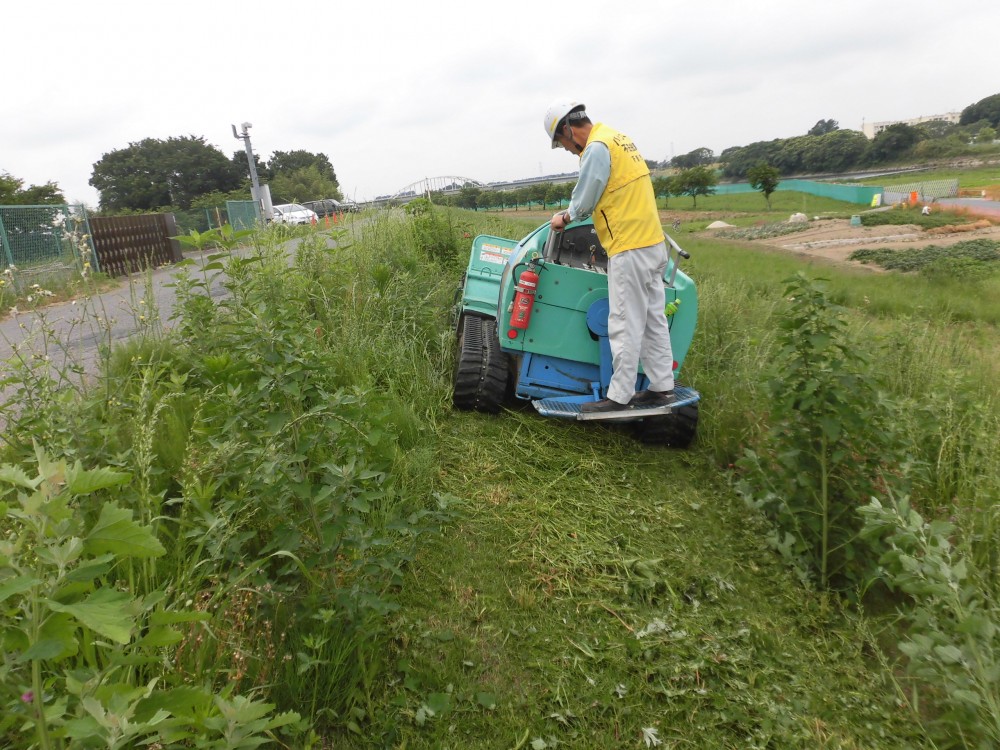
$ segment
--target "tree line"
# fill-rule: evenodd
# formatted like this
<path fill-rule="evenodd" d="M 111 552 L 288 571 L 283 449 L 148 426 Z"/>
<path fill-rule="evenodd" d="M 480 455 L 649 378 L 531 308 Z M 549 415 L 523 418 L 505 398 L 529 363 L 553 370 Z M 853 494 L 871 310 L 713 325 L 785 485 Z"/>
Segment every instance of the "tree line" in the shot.
<path fill-rule="evenodd" d="M 227 199 L 246 199 L 250 191 L 249 167 L 245 151 L 237 151 L 228 157 L 202 137 L 190 135 L 163 140 L 148 138 L 103 155 L 94 165 L 89 184 L 99 191 L 101 211 L 184 209 L 206 205 L 217 205 Z M 256 171 L 261 181 L 269 185 L 272 199 L 275 203 L 309 200 L 319 197 L 341 199 L 341 195 L 335 171 L 327 155 L 300 150 L 274 152 L 267 162 L 254 155 Z"/>
<path fill-rule="evenodd" d="M 890 125 L 870 140 L 860 131 L 839 129 L 836 120 L 820 120 L 806 135 L 758 142 L 724 150 L 719 157 L 723 176 L 733 179 L 746 179 L 751 169 L 761 164 L 771 165 L 783 176 L 816 173 L 835 173 L 884 165 L 909 159 L 919 161 L 971 154 L 979 147 L 992 145 L 1000 128 L 1000 93 L 986 98 L 964 109 L 958 123 L 936 120 L 916 125 L 901 123 Z"/>
<path fill-rule="evenodd" d="M 484 189 L 476 186 L 467 185 L 454 192 L 432 192 L 434 203 L 470 209 L 503 210 L 509 208 L 516 209 L 540 205 L 543 209 L 570 201 L 575 182 L 558 183 L 540 183 L 507 190 Z M 718 182 L 717 171 L 707 166 L 696 166 L 671 176 L 652 176 L 655 197 L 667 200 L 672 196 L 690 196 L 696 206 L 697 197 L 712 194 Z"/>

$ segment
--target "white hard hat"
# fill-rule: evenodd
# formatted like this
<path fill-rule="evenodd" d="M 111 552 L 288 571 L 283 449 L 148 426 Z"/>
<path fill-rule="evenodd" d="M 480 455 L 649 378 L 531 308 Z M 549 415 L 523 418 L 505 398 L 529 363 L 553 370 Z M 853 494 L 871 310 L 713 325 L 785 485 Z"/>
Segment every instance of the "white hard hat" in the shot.
<path fill-rule="evenodd" d="M 585 114 L 585 105 L 576 101 L 562 100 L 558 100 L 549 106 L 545 114 L 544 125 L 546 131 L 551 141 L 551 145 L 553 149 L 557 148 L 559 145 L 556 139 L 556 129 L 561 120 L 573 112 L 580 112 Z"/>

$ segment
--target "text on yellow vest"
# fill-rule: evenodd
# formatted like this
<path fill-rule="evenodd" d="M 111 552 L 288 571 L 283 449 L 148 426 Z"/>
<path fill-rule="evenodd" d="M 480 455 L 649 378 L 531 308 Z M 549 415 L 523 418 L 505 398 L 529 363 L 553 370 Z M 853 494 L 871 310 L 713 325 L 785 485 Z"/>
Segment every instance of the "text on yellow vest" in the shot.
<path fill-rule="evenodd" d="M 596 141 L 605 144 L 609 149 L 611 160 L 610 176 L 606 187 L 595 208 L 593 215 L 594 224 L 598 237 L 609 256 L 628 250 L 655 245 L 664 240 L 648 166 L 635 145 L 629 137 L 601 123 L 595 123 L 587 139 L 587 146 Z"/>

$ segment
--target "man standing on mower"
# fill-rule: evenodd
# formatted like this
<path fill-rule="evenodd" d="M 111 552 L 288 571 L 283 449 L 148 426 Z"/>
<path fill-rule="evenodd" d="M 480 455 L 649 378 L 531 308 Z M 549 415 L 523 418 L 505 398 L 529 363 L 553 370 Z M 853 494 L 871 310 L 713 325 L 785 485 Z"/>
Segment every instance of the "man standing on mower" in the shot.
<path fill-rule="evenodd" d="M 549 231 L 561 231 L 568 223 L 594 216 L 594 228 L 608 256 L 609 332 L 613 371 L 606 398 L 581 405 L 582 412 L 611 412 L 636 407 L 664 406 L 674 402 L 673 360 L 668 322 L 664 313 L 665 299 L 663 279 L 668 257 L 648 167 L 630 138 L 601 123 L 592 124 L 581 102 L 555 102 L 546 112 L 544 124 L 553 148 L 562 147 L 580 157 L 580 173 L 568 209 L 553 215 Z M 640 360 L 649 382 L 649 389 L 635 393 Z"/>

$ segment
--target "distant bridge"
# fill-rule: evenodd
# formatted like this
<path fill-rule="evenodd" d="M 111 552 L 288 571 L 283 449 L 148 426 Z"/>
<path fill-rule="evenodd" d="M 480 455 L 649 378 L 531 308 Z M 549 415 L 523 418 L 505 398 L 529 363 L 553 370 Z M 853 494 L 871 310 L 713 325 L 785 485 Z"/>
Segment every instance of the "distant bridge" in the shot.
<path fill-rule="evenodd" d="M 456 176 L 438 176 L 440 177 L 427 178 L 414 182 L 399 189 L 391 196 L 389 200 L 411 198 L 425 196 L 431 193 L 452 193 L 460 191 L 464 187 L 469 186 L 485 188 L 485 184 L 471 178 Z"/>
<path fill-rule="evenodd" d="M 383 195 L 369 202 L 369 205 L 383 205 L 387 203 L 404 203 L 415 198 L 424 197 L 432 193 L 457 193 L 464 187 L 471 186 L 486 190 L 504 190 L 542 183 L 557 183 L 575 181 L 578 176 L 577 172 L 555 174 L 502 182 L 485 183 L 471 178 L 459 176 L 441 176 L 419 180 L 401 188 L 391 195 Z"/>

